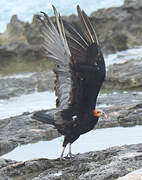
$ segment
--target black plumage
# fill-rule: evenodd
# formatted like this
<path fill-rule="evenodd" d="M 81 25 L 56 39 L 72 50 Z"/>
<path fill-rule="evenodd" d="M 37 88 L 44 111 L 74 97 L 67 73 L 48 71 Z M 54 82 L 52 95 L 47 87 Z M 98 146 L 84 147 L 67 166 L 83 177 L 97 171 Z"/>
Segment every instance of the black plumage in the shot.
<path fill-rule="evenodd" d="M 54 6 L 53 7 L 56 19 L 56 26 L 50 19 L 46 14 L 42 12 L 43 16 L 40 17 L 41 25 L 41 32 L 43 39 L 42 47 L 48 60 L 54 62 L 56 66 L 54 70 L 56 76 L 55 87 L 55 91 L 57 98 L 56 105 L 58 110 L 53 117 L 50 116 L 41 112 L 37 112 L 32 117 L 42 122 L 47 123 L 54 125 L 61 134 L 64 135 L 63 151 L 60 158 L 63 158 L 64 149 L 69 142 L 70 147 L 69 151 L 69 155 L 71 155 L 71 145 L 80 135 L 92 130 L 98 121 L 99 117 L 104 114 L 102 111 L 95 110 L 96 106 L 97 97 L 103 82 L 105 78 L 105 64 L 101 48 L 94 29 L 91 24 L 89 19 L 85 13 L 85 12 L 81 10 L 79 6 L 77 6 L 77 10 L 80 24 L 72 25 L 62 20 L 60 16 L 57 12 Z"/>

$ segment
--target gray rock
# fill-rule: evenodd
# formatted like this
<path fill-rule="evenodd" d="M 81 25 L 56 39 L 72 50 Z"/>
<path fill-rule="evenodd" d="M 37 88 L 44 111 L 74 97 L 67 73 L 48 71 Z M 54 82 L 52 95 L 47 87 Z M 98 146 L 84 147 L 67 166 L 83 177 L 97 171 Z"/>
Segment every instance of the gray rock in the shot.
<path fill-rule="evenodd" d="M 16 162 L 11 164 L 7 163 L 7 167 L 4 161 L 4 166 L 0 170 L 0 175 L 7 176 L 10 178 L 15 179 L 19 177 L 24 180 L 24 179 L 29 180 L 33 179 L 34 180 L 45 180 L 50 179 L 48 180 L 60 179 L 64 180 L 68 179 L 75 180 L 79 179 L 82 180 L 90 179 L 95 180 L 113 180 L 117 178 L 125 175 L 142 167 L 142 144 L 138 144 L 136 145 L 132 145 L 119 147 L 115 147 L 100 151 L 94 151 L 82 154 L 77 154 L 74 159 L 61 161 L 58 159 L 53 160 L 45 159 L 35 159 L 23 162 Z"/>
<path fill-rule="evenodd" d="M 104 84 L 104 87 L 108 89 L 110 88 L 111 89 L 128 89 L 141 88 L 142 86 L 142 59 L 136 60 L 131 59 L 123 63 L 119 64 L 114 64 L 109 66 L 108 68 L 106 80 Z"/>
<path fill-rule="evenodd" d="M 53 126 L 47 124 L 43 124 L 31 119 L 31 114 L 27 113 L 23 114 L 23 115 L 6 119 L 2 120 L 0 120 L 0 155 L 2 155 L 10 151 L 20 144 L 27 144 L 29 143 L 38 141 L 42 139 L 43 140 L 49 140 L 55 138 L 59 136 L 59 134 L 56 129 L 53 128 Z"/>
<path fill-rule="evenodd" d="M 98 36 L 99 34 L 99 39 L 101 40 L 102 46 L 105 52 L 114 52 L 126 49 L 129 47 L 133 47 L 135 45 L 140 45 L 142 44 L 142 40 L 141 25 L 142 27 L 141 21 L 142 23 L 141 8 L 142 10 L 141 0 L 133 0 L 135 1 L 126 0 L 124 4 L 120 7 L 115 8 L 101 9 L 97 11 L 92 13 L 91 16 L 92 22 L 94 23 Z"/>
<path fill-rule="evenodd" d="M 37 91 L 49 91 L 53 90 L 54 84 L 54 76 L 53 72 L 49 70 L 50 71 L 45 72 L 41 72 L 31 73 L 29 75 L 23 74 L 23 76 L 22 78 L 18 76 L 18 73 L 16 76 L 12 76 L 2 77 L 0 79 L 0 99 L 3 99 L 12 97 L 16 96 L 33 92 L 36 90 Z"/>
<path fill-rule="evenodd" d="M 141 0 L 129 1 L 131 0 L 126 0 L 123 6 L 119 7 L 105 9 L 101 9 L 91 14 L 90 19 L 95 27 L 98 36 L 102 46 L 104 52 L 107 53 L 114 52 L 126 49 L 130 47 L 133 47 L 137 45 L 142 45 L 142 30 L 141 32 L 142 20 L 141 11 L 142 9 Z M 18 19 L 15 14 L 11 19 L 11 20 L 7 27 L 6 31 L 0 35 L 0 63 L 7 65 L 11 62 L 24 61 L 36 61 L 43 60 L 44 58 L 41 51 L 40 46 L 41 42 L 40 31 L 40 24 L 37 19 L 37 15 L 34 16 L 32 23 L 23 22 Z M 63 18 L 72 23 L 78 23 L 78 18 L 74 15 L 67 17 Z"/>
<path fill-rule="evenodd" d="M 140 0 L 124 0 L 124 7 L 129 8 L 135 8 L 136 9 L 142 7 L 142 1 Z"/>
<path fill-rule="evenodd" d="M 103 119 L 100 119 L 97 125 L 97 128 L 116 127 L 120 126 L 125 127 L 138 125 L 142 125 L 142 94 L 138 92 L 132 92 L 128 91 L 128 92 L 121 93 L 117 93 L 115 92 L 111 94 L 105 94 L 99 97 L 98 99 L 98 108 L 100 108 L 107 113 L 108 117 L 107 119 L 101 118 Z M 101 107 L 99 107 L 100 104 Z M 103 106 L 104 103 L 104 107 Z"/>

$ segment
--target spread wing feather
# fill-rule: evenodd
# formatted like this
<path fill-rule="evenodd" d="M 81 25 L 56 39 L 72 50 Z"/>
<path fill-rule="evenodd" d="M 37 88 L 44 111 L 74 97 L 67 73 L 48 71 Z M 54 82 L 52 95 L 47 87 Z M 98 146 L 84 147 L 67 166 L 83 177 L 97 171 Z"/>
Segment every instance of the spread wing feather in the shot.
<path fill-rule="evenodd" d="M 57 107 L 60 109 L 59 113 L 56 113 L 55 122 L 57 119 L 57 123 L 61 123 L 67 120 L 72 120 L 72 116 L 90 110 L 94 109 L 96 105 L 96 100 L 100 89 L 105 77 L 105 65 L 103 57 L 99 43 L 94 29 L 91 24 L 89 19 L 85 13 L 85 12 L 81 10 L 79 6 L 77 6 L 78 16 L 81 22 L 81 26 L 77 24 L 72 25 L 62 20 L 60 16 L 57 12 L 53 5 L 53 8 L 56 20 L 56 27 L 52 22 L 47 15 L 43 12 L 43 18 L 40 18 L 42 25 L 41 31 L 43 38 L 43 48 L 48 59 L 56 63 L 55 73 L 56 75 L 55 87 L 55 91 L 58 98 L 56 102 Z"/>
<path fill-rule="evenodd" d="M 56 19 L 57 25 L 57 29 L 48 16 L 48 15 L 43 12 L 40 12 L 44 15 L 41 17 L 40 16 L 40 20 L 42 24 L 41 29 L 41 34 L 43 38 L 42 48 L 44 49 L 45 54 L 48 59 L 56 64 L 56 66 L 54 70 L 56 75 L 55 88 L 55 92 L 58 98 L 57 101 L 57 106 L 61 108 L 62 109 L 67 108 L 69 99 L 70 98 L 71 84 L 71 77 L 69 65 L 71 56 L 67 41 L 65 35 L 62 21 L 57 12 L 54 6 L 53 7 Z"/>

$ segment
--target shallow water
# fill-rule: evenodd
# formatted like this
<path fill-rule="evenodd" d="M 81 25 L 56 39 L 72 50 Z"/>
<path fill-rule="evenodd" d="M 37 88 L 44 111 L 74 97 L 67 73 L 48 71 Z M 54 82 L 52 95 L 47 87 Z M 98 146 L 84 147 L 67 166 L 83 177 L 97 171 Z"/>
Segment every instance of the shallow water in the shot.
<path fill-rule="evenodd" d="M 142 137 L 141 139 L 142 133 L 142 126 L 136 126 L 134 127 L 125 128 L 119 127 L 113 128 L 99 129 L 93 130 L 83 135 L 81 135 L 79 139 L 75 141 L 72 145 L 72 153 L 76 154 L 78 153 L 82 153 L 90 151 L 102 150 L 110 147 L 117 146 L 133 144 L 142 143 Z M 3 156 L 2 157 L 2 158 L 11 159 L 19 161 L 23 161 L 35 158 L 47 158 L 52 159 L 60 157 L 60 155 L 62 148 L 63 137 L 60 137 L 50 141 L 41 141 L 34 144 L 23 145 L 16 148 L 11 152 Z M 67 146 L 66 150 L 65 155 L 67 154 L 68 148 Z"/>
<path fill-rule="evenodd" d="M 56 97 L 54 92 L 44 91 L 46 92 L 34 92 L 30 94 L 25 94 L 15 97 L 13 97 L 9 99 L 0 99 L 0 119 L 10 118 L 11 117 L 23 114 L 25 112 L 32 112 L 40 110 L 44 110 L 51 109 L 56 107 Z M 109 92 L 105 93 L 101 93 L 99 94 L 99 98 L 107 97 L 110 94 L 118 94 L 118 92 Z M 113 105 L 109 104 L 101 103 L 102 104 L 97 104 L 97 108 L 103 108 L 110 107 Z M 142 93 L 142 92 L 138 91 L 133 91 L 133 94 L 137 94 L 141 95 Z M 130 101 L 133 102 L 139 102 L 139 101 L 135 96 L 134 99 Z M 120 93 L 130 93 L 127 91 L 123 91 Z"/>
<path fill-rule="evenodd" d="M 54 92 L 50 92 L 46 91 L 47 92 L 36 92 L 29 94 L 22 95 L 17 97 L 13 97 L 9 99 L 4 99 L 0 100 L 0 119 L 8 118 L 10 117 L 19 115 L 25 112 L 32 112 L 37 110 L 41 110 L 55 108 L 56 96 L 55 98 Z"/>

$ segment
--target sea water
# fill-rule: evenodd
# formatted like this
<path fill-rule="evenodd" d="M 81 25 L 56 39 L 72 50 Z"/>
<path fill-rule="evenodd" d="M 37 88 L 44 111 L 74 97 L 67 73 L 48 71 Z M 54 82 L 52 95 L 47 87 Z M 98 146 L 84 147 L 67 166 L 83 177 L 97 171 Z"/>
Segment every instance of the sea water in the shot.
<path fill-rule="evenodd" d="M 54 4 L 60 13 L 61 15 L 65 15 L 76 14 L 76 5 L 78 5 L 79 4 L 81 8 L 85 10 L 88 15 L 94 11 L 101 8 L 106 8 L 114 6 L 120 6 L 123 4 L 123 0 L 23 0 L 0 0 L 0 32 L 4 32 L 7 24 L 7 22 L 8 24 L 12 15 L 17 14 L 19 19 L 23 21 L 27 21 L 31 22 L 33 15 L 39 13 L 40 11 L 44 11 L 47 12 L 50 17 L 51 15 L 52 17 L 53 13 L 51 5 Z"/>

